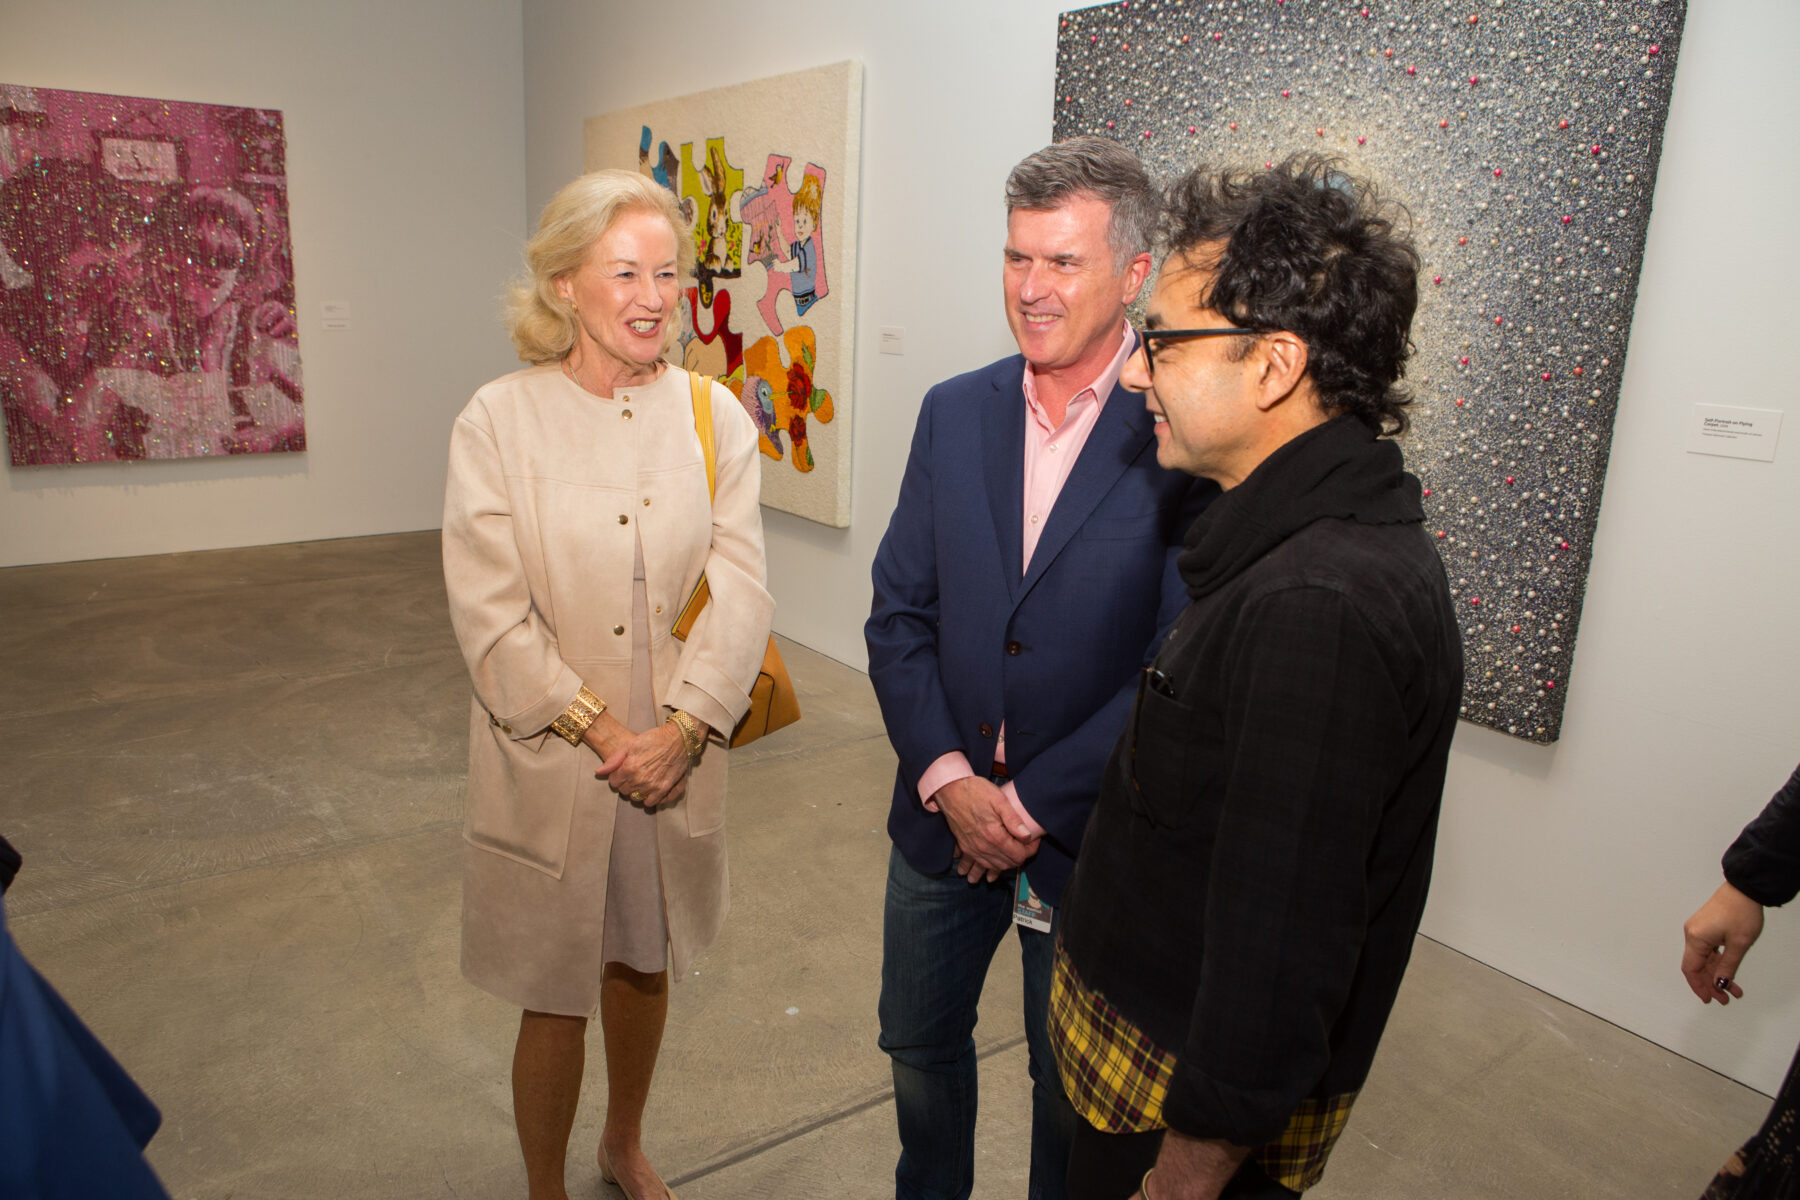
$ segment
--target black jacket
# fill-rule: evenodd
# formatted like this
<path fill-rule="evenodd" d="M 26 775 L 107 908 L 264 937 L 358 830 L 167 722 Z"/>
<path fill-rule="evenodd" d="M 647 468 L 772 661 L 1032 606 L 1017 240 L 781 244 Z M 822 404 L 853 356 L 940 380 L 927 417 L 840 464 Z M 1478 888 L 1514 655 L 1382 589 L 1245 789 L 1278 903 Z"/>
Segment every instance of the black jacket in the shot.
<path fill-rule="evenodd" d="M 1770 801 L 1761 814 L 1747 826 L 1725 854 L 1722 863 L 1726 880 L 1747 896 L 1764 906 L 1779 906 L 1793 899 L 1800 890 L 1800 766 L 1787 783 Z"/>
<path fill-rule="evenodd" d="M 1292 439 L 1200 516 L 1178 561 L 1192 601 L 1170 630 L 1111 762 L 1062 914 L 1063 947 L 1077 973 L 1150 1039 L 1179 1059 L 1163 1109 L 1170 1128 L 1256 1147 L 1277 1137 L 1302 1099 L 1352 1093 L 1363 1083 L 1408 960 L 1427 892 L 1441 793 L 1462 690 L 1462 649 L 1444 571 L 1424 529 L 1418 480 L 1403 471 L 1400 449 L 1346 416 Z"/>

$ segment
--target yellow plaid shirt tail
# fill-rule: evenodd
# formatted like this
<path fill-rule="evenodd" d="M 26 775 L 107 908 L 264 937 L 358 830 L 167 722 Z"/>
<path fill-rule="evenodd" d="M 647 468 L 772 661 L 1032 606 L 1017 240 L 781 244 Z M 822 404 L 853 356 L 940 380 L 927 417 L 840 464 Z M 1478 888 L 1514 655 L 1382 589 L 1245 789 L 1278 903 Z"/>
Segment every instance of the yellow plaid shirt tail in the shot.
<path fill-rule="evenodd" d="M 1086 987 L 1059 946 L 1054 965 L 1050 1009 L 1053 1047 L 1063 1085 L 1073 1108 L 1098 1131 L 1116 1134 L 1145 1132 L 1167 1127 L 1161 1113 L 1177 1057 L 1155 1045 L 1099 994 Z M 1279 1137 L 1254 1151 L 1252 1156 L 1273 1180 L 1294 1191 L 1303 1191 L 1320 1182 L 1329 1153 L 1345 1127 L 1357 1092 L 1353 1091 L 1322 1098 L 1304 1098 Z"/>

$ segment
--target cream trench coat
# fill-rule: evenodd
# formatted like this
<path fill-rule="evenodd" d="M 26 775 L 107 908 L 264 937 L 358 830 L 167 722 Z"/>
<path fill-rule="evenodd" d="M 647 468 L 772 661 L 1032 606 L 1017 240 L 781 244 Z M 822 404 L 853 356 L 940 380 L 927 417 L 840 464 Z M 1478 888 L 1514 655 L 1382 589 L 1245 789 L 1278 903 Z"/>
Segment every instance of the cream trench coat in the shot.
<path fill-rule="evenodd" d="M 774 603 L 766 589 L 756 429 L 735 397 L 716 383 L 711 394 L 717 451 L 717 494 L 710 504 L 704 462 L 694 425 L 687 372 L 670 366 L 651 384 L 596 398 L 549 364 L 514 372 L 482 387 L 455 421 L 451 441 L 443 531 L 443 556 L 451 618 L 474 684 L 464 836 L 470 845 L 561 880 L 570 852 L 570 827 L 578 792 L 592 796 L 598 756 L 547 731 L 584 684 L 623 714 L 630 692 L 634 539 L 641 536 L 648 599 L 654 699 L 661 712 L 684 708 L 713 728 L 717 743 L 747 710 L 769 635 Z M 727 754 L 715 743 L 689 778 L 685 798 L 655 814 L 673 963 L 677 975 L 715 936 L 727 907 L 722 844 L 703 854 L 689 840 L 723 837 Z M 671 637 L 672 624 L 704 569 L 713 595 L 685 644 Z M 513 922 L 528 937 L 537 914 L 488 911 L 483 919 Z M 504 907 L 506 898 L 487 896 L 480 903 Z"/>

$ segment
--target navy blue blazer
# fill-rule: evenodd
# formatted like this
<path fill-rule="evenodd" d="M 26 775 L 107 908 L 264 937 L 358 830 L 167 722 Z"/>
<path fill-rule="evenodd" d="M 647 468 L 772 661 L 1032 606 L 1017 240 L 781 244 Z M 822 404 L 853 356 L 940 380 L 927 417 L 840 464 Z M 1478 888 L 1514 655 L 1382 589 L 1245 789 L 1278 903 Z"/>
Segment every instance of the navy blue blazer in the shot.
<path fill-rule="evenodd" d="M 874 561 L 872 612 L 865 628 L 870 674 L 899 764 L 888 825 L 890 837 L 915 869 L 933 875 L 950 869 L 955 842 L 943 816 L 925 811 L 915 788 L 926 769 L 943 754 L 961 749 L 977 774 L 991 769 L 999 728 L 1005 722 L 1007 766 L 1022 802 L 1047 835 L 1027 871 L 1035 892 L 1050 905 L 1059 904 L 1112 747 L 1124 729 L 1139 673 L 1188 599 L 1174 564 L 1188 526 L 1217 492 L 1216 485 L 1158 467 L 1152 422 L 1139 395 L 1115 387 L 1048 517 L 1028 570 L 1021 572 L 1024 440 L 1023 357 L 1015 356 L 937 385 L 924 399 L 895 510 Z"/>

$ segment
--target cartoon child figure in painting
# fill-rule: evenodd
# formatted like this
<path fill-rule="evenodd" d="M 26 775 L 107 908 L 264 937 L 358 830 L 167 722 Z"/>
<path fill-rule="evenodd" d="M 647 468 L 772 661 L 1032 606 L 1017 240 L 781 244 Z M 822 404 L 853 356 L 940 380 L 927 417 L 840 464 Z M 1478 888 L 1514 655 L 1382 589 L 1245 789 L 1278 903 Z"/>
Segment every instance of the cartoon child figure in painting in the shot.
<path fill-rule="evenodd" d="M 784 323 L 776 310 L 776 296 L 784 289 L 792 293 L 797 315 L 802 316 L 827 293 L 823 268 L 822 202 L 823 176 L 817 167 L 809 167 L 798 190 L 792 196 L 792 216 L 796 237 L 787 247 L 787 257 L 771 262 L 767 286 L 758 304 L 758 310 L 768 328 L 778 336 L 784 331 Z M 778 244 L 779 232 L 773 235 Z"/>
<path fill-rule="evenodd" d="M 797 239 L 790 247 L 790 257 L 778 265 L 789 274 L 789 286 L 799 316 L 803 316 L 816 301 L 815 278 L 819 247 L 815 241 L 819 229 L 822 204 L 822 188 L 817 176 L 808 174 L 793 200 L 793 215 Z"/>

